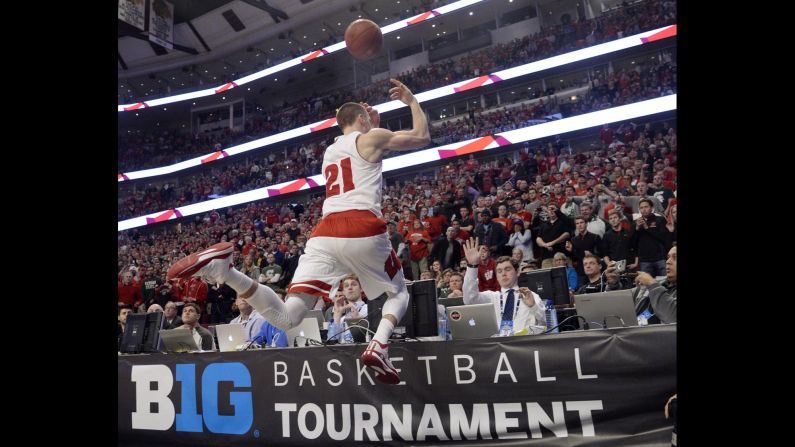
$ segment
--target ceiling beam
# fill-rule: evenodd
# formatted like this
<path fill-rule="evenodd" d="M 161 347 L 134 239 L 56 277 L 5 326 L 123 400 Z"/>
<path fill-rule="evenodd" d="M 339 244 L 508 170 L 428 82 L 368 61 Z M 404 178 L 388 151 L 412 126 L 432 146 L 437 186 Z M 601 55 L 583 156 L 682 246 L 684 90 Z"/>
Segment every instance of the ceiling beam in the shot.
<path fill-rule="evenodd" d="M 241 0 L 250 5 L 269 13 L 275 23 L 280 23 L 280 19 L 287 20 L 290 18 L 284 11 L 269 5 L 266 0 Z"/>

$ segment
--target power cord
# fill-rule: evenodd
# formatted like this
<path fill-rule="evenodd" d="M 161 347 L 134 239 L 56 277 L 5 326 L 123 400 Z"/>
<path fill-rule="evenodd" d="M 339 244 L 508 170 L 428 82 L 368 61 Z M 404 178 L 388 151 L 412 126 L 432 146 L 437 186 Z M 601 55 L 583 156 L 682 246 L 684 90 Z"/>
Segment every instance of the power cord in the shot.
<path fill-rule="evenodd" d="M 590 329 L 589 322 L 583 317 L 579 315 L 573 315 L 566 318 L 557 325 L 553 327 L 546 330 L 543 334 L 547 334 L 560 327 L 570 320 L 575 318 L 580 319 L 583 321 L 583 329 L 587 330 Z"/>
<path fill-rule="evenodd" d="M 620 316 L 616 315 L 605 315 L 604 320 L 604 327 L 607 327 L 607 319 L 608 317 L 612 317 L 618 319 L 623 327 L 627 327 L 626 323 L 624 321 Z"/>

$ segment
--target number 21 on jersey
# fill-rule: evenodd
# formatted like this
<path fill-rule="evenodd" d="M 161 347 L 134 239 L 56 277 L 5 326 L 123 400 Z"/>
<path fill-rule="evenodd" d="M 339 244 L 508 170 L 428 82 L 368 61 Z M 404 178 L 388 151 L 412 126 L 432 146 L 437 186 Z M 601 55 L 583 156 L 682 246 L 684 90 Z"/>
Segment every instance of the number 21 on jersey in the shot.
<path fill-rule="evenodd" d="M 326 179 L 326 198 L 332 197 L 340 194 L 340 184 L 337 180 L 341 181 L 343 193 L 345 193 L 355 189 L 355 185 L 353 181 L 353 177 L 351 165 L 351 158 L 348 157 L 341 160 L 339 164 L 331 164 L 327 165 L 324 171 L 324 175 Z M 342 178 L 338 179 L 339 175 L 340 167 L 342 171 Z"/>

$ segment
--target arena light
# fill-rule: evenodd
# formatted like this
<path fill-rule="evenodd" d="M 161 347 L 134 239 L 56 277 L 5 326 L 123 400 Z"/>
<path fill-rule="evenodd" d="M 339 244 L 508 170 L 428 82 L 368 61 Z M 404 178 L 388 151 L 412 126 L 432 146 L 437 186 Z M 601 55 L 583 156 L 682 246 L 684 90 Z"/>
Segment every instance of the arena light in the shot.
<path fill-rule="evenodd" d="M 217 94 L 284 70 L 299 64 L 308 62 L 318 57 L 330 54 L 345 48 L 346 44 L 342 41 L 324 48 L 313 51 L 305 55 L 268 68 L 219 86 L 194 92 L 134 103 L 118 105 L 117 112 L 124 112 L 203 97 Z M 485 0 L 463 0 L 416 15 L 385 26 L 381 28 L 382 34 L 387 34 L 394 31 L 411 26 L 480 2 Z"/>
<path fill-rule="evenodd" d="M 533 73 L 621 50 L 664 38 L 676 36 L 676 24 L 654 30 L 546 59 L 537 61 L 441 87 L 414 95 L 420 103 L 440 98 Z M 336 119 L 332 117 L 321 121 L 255 140 L 213 153 L 207 154 L 167 166 L 123 173 L 118 173 L 118 181 L 134 180 L 173 173 L 220 159 L 281 142 L 299 136 L 306 135 L 336 126 Z M 396 100 L 373 106 L 380 114 L 406 107 L 402 102 Z"/>
<path fill-rule="evenodd" d="M 277 72 L 285 70 L 301 63 L 306 63 L 318 57 L 330 54 L 345 48 L 345 42 L 342 41 L 325 48 L 318 49 L 304 55 L 233 81 L 227 83 L 220 86 L 183 94 L 133 103 L 118 105 L 117 112 L 123 112 L 186 100 L 198 98 L 220 93 L 270 75 Z M 485 0 L 463 0 L 404 19 L 381 28 L 382 34 L 386 34 L 444 15 L 480 2 Z"/>
<path fill-rule="evenodd" d="M 387 172 L 395 170 L 492 149 L 574 131 L 601 126 L 603 124 L 633 119 L 676 109 L 677 94 L 662 97 L 563 119 L 477 138 L 394 157 L 383 160 L 383 171 Z M 207 201 L 192 204 L 118 222 L 118 231 L 120 231 L 207 212 L 214 210 L 279 196 L 288 193 L 325 186 L 325 178 L 321 175 L 316 175 Z"/>

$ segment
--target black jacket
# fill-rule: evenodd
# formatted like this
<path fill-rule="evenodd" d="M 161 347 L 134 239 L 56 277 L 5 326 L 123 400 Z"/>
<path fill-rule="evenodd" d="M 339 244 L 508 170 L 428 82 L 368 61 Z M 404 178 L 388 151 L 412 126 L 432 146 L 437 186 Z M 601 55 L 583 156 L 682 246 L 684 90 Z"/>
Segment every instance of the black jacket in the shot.
<path fill-rule="evenodd" d="M 478 223 L 474 230 L 474 234 L 478 239 L 480 243 L 485 245 L 487 235 L 490 236 L 488 246 L 498 249 L 506 244 L 509 239 L 502 224 L 496 222 L 490 221 L 490 227 L 487 231 L 483 223 Z"/>
<path fill-rule="evenodd" d="M 179 327 L 183 325 L 183 323 L 180 316 L 178 314 L 170 325 L 164 316 L 163 329 L 174 329 Z"/>
<path fill-rule="evenodd" d="M 608 256 L 612 260 L 627 260 L 629 264 L 634 263 L 635 257 L 636 255 L 631 243 L 631 237 L 633 232 L 633 228 L 628 231 L 622 228 L 617 232 L 612 229 L 610 226 L 606 231 L 603 239 L 605 251 L 602 256 Z"/>
<path fill-rule="evenodd" d="M 651 262 L 664 260 L 668 257 L 665 248 L 668 236 L 667 237 L 666 221 L 663 217 L 652 214 L 647 220 L 648 229 L 642 227 L 633 232 L 630 239 L 633 247 L 634 247 L 641 262 Z"/>
<path fill-rule="evenodd" d="M 597 235 L 586 231 L 584 237 L 583 235 L 573 236 L 571 240 L 573 250 L 571 254 L 572 259 L 577 261 L 576 270 L 579 276 L 584 276 L 582 261 L 586 251 L 589 251 L 600 259 L 600 262 L 604 254 L 604 247 L 602 239 Z"/>
<path fill-rule="evenodd" d="M 549 220 L 545 221 L 541 221 L 541 213 L 537 213 L 534 217 L 532 227 L 538 226 L 538 231 L 534 233 L 545 242 L 550 242 L 556 239 L 565 232 L 568 232 L 570 235 L 574 233 L 569 224 L 569 221 L 558 209 L 555 213 L 558 218 L 553 224 Z M 556 252 L 561 252 L 566 254 L 565 247 L 565 240 L 563 240 L 553 246 L 552 250 L 545 248 L 541 248 L 541 260 L 552 258 Z"/>
<path fill-rule="evenodd" d="M 428 260 L 431 265 L 435 260 L 439 260 L 442 265 L 442 270 L 449 268 L 455 268 L 460 264 L 462 247 L 461 243 L 456 240 L 452 240 L 453 251 L 449 264 L 445 264 L 446 253 L 450 244 L 450 242 L 446 237 L 434 243 L 433 247 Z"/>

